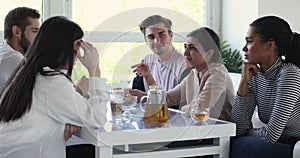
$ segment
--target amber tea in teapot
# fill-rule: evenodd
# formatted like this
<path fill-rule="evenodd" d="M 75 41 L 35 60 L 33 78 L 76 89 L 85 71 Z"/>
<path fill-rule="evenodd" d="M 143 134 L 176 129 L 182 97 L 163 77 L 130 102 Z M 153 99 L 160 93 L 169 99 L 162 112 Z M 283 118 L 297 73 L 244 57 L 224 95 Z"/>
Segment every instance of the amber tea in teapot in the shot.
<path fill-rule="evenodd" d="M 154 122 L 163 123 L 168 121 L 169 120 L 169 116 L 168 109 L 166 102 L 166 93 L 161 86 L 154 86 L 148 91 L 147 96 L 142 97 L 141 100 L 141 101 L 145 98 L 147 98 L 144 114 L 144 118 L 143 118 L 145 122 Z"/>

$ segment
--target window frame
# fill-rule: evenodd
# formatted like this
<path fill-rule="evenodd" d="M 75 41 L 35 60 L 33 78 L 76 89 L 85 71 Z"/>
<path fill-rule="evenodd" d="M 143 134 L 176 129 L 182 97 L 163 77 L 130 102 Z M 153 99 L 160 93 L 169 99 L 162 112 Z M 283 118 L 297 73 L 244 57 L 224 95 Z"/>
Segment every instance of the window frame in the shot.
<path fill-rule="evenodd" d="M 118 32 L 96 31 L 87 31 L 84 33 L 89 34 L 89 35 L 86 40 L 88 40 L 92 42 L 112 42 L 110 41 L 117 42 L 143 42 L 144 40 L 141 34 L 139 33 L 134 32 L 123 34 L 122 32 Z M 72 19 L 72 0 L 41 0 L 42 2 L 42 14 L 41 12 L 42 17 L 41 21 L 43 22 L 44 21 L 50 17 L 60 15 L 68 17 L 70 19 Z M 209 27 L 216 31 L 219 36 L 221 35 L 221 17 L 221 1 L 219 0 L 204 0 L 205 12 L 205 17 L 204 22 L 205 26 Z M 182 32 L 175 34 L 175 35 L 173 39 L 174 42 L 183 42 L 184 40 L 181 35 L 187 35 L 187 32 Z M 3 42 L 3 39 L 4 33 L 2 29 L 0 32 L 0 38 Z M 121 35 L 122 33 L 122 37 L 115 40 L 111 38 Z"/>

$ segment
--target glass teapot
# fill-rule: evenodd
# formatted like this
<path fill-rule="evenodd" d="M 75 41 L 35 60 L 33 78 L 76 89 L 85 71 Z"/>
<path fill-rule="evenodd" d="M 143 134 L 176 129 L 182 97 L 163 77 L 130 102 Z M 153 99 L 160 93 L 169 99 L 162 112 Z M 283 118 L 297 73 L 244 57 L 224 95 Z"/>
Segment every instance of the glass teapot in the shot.
<path fill-rule="evenodd" d="M 141 99 L 141 103 L 145 98 L 147 98 L 146 103 L 144 114 L 144 121 L 147 122 L 156 122 L 161 123 L 166 122 L 169 120 L 169 116 L 168 109 L 166 102 L 166 92 L 161 86 L 157 85 L 153 86 L 151 86 L 147 93 L 147 96 L 143 96 Z"/>

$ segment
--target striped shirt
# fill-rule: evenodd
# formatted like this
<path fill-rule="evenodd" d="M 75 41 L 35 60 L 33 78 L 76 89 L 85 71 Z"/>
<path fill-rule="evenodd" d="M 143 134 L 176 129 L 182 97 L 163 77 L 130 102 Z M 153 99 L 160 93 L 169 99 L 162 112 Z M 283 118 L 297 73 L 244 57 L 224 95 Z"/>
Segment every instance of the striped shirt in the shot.
<path fill-rule="evenodd" d="M 291 63 L 284 63 L 279 58 L 265 73 L 259 72 L 257 76 L 252 77 L 247 86 L 247 95 L 243 97 L 236 95 L 234 101 L 234 105 L 232 111 L 232 121 L 236 123 L 237 127 L 237 135 L 251 135 L 259 137 L 273 143 L 277 142 L 281 136 L 290 137 L 295 137 L 300 138 L 300 69 Z M 264 127 L 256 129 L 252 129 L 251 117 L 252 117 L 256 105 L 258 109 L 258 114 L 261 121 L 266 124 Z"/>
<path fill-rule="evenodd" d="M 161 85 L 165 89 L 163 90 L 167 91 L 174 88 L 175 86 L 179 84 L 180 80 L 180 78 L 183 72 L 187 67 L 187 65 L 184 57 L 180 51 L 176 49 L 175 48 L 170 58 L 165 61 L 161 62 L 159 61 L 158 57 L 159 56 L 154 53 L 149 54 L 144 57 L 143 62 L 147 64 L 152 75 L 157 84 Z M 144 86 L 146 91 L 148 91 L 148 85 L 144 77 Z"/>

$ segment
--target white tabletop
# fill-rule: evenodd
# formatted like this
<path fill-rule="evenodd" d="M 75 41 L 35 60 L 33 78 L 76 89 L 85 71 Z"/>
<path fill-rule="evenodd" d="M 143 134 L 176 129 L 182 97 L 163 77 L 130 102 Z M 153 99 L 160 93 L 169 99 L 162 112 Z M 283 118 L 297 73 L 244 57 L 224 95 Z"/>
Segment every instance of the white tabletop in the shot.
<path fill-rule="evenodd" d="M 138 115 L 138 114 L 129 121 L 121 126 L 117 127 L 114 124 L 108 123 L 108 125 L 105 129 L 103 128 L 95 129 L 83 128 L 80 132 L 80 137 L 95 145 L 97 147 L 112 147 L 119 145 L 143 144 L 150 143 L 155 143 L 159 142 L 160 144 L 167 143 L 174 141 L 189 140 L 194 140 L 214 138 L 226 138 L 226 153 L 228 153 L 229 147 L 229 142 L 230 136 L 235 136 L 235 125 L 236 124 L 211 118 L 210 118 L 204 123 L 195 122 L 191 118 L 186 116 L 178 111 L 169 109 L 170 120 L 166 123 L 162 124 L 154 124 L 144 123 L 142 115 Z"/>

